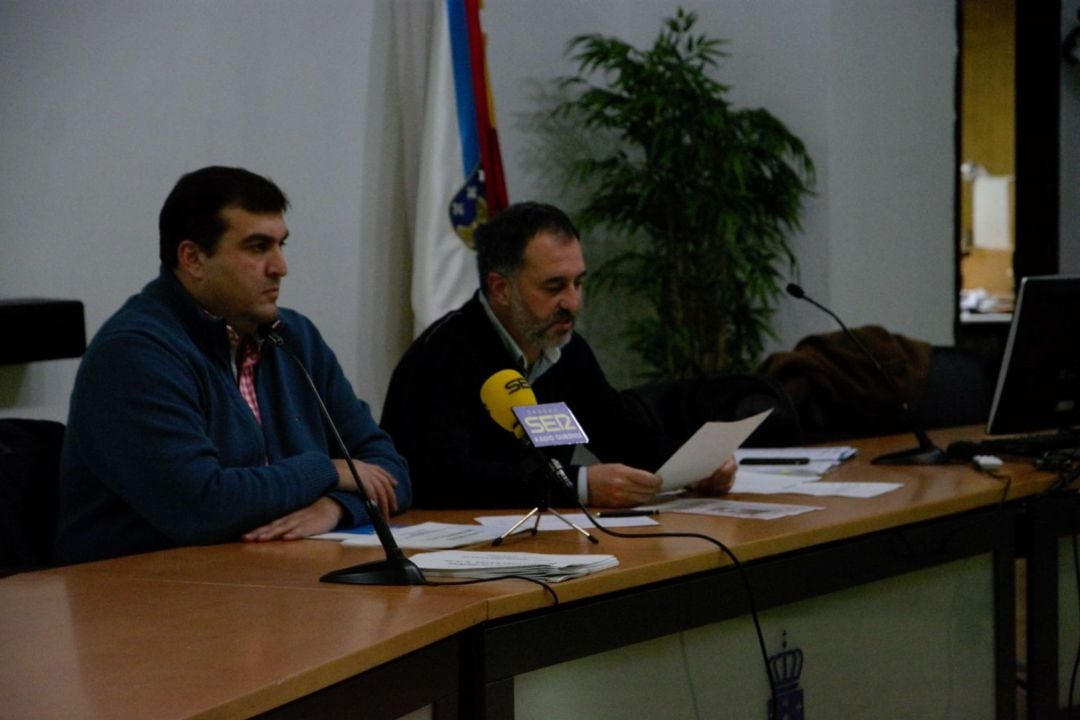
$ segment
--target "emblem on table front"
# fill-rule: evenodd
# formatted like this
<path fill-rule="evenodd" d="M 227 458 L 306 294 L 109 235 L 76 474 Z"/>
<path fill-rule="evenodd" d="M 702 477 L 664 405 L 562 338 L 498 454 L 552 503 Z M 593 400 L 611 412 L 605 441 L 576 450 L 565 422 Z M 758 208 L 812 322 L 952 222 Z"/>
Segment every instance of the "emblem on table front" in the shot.
<path fill-rule="evenodd" d="M 787 649 L 787 636 L 784 630 L 781 651 L 769 657 L 769 670 L 775 686 L 775 694 L 776 708 L 774 713 L 773 698 L 769 698 L 767 706 L 768 711 L 767 720 L 804 720 L 804 705 L 803 690 L 797 685 L 802 671 L 804 659 L 802 649 Z"/>

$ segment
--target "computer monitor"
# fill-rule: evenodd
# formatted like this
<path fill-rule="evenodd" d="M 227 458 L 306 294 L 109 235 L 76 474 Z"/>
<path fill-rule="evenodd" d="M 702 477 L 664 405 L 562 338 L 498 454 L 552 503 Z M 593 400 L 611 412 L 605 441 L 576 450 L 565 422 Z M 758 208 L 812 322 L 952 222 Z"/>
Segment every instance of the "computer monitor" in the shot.
<path fill-rule="evenodd" d="M 1080 425 L 1080 276 L 1029 276 L 1022 279 L 988 421 L 987 434 L 996 435 L 1072 429 Z"/>

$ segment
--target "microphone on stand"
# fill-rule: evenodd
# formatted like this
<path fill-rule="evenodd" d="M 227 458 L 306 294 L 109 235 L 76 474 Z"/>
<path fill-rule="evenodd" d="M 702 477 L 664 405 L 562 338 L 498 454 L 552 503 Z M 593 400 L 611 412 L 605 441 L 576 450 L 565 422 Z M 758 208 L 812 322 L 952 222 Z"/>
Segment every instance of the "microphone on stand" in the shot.
<path fill-rule="evenodd" d="M 517 370 L 505 369 L 492 374 L 481 386 L 481 401 L 494 421 L 501 427 L 511 433 L 542 462 L 549 478 L 554 478 L 575 495 L 577 488 L 557 459 L 548 456 L 540 450 L 540 445 L 570 445 L 589 441 L 564 403 L 553 403 L 538 405 L 534 392 L 526 379 Z M 549 489 L 546 485 L 541 489 L 542 500 L 537 505 L 492 543 L 498 546 L 528 520 L 535 518 L 532 534 L 537 534 L 542 513 L 549 512 L 594 544 L 599 542 L 595 537 L 550 506 Z M 521 424 L 536 420 L 538 428 L 527 429 Z M 528 408 L 524 416 L 515 412 L 515 408 Z M 540 411 L 541 416 L 528 416 L 530 410 Z"/>
<path fill-rule="evenodd" d="M 576 485 L 568 477 L 561 463 L 555 458 L 551 458 L 539 451 L 534 444 L 515 414 L 512 408 L 537 405 L 537 400 L 533 391 L 527 380 L 517 370 L 505 369 L 492 374 L 481 387 L 481 401 L 494 421 L 502 428 L 513 433 L 521 444 L 532 449 L 545 463 L 550 474 L 571 491 L 576 492 Z"/>
<path fill-rule="evenodd" d="M 916 448 L 880 455 L 872 460 L 872 464 L 907 465 L 941 465 L 950 463 L 947 455 L 933 443 L 919 425 L 908 403 L 894 380 L 882 366 L 878 360 L 833 311 L 809 297 L 801 287 L 794 283 L 789 283 L 785 289 L 793 297 L 808 302 L 831 316 L 839 325 L 844 333 L 858 348 L 863 355 L 868 358 L 878 373 L 883 377 L 896 398 L 905 422 L 916 437 L 918 444 Z"/>
<path fill-rule="evenodd" d="M 286 353 L 296 364 L 312 390 L 323 416 L 331 430 L 335 443 L 344 458 L 357 487 L 357 492 L 363 500 L 369 519 L 373 526 L 385 553 L 386 560 L 361 564 L 333 571 L 322 576 L 320 581 L 350 584 L 390 585 L 421 585 L 428 584 L 420 569 L 410 560 L 406 558 L 394 539 L 390 528 L 377 505 L 368 494 L 362 482 L 353 460 L 313 380 L 301 360 L 287 345 L 277 330 L 279 323 L 275 323 L 272 329 L 264 335 L 266 340 Z"/>

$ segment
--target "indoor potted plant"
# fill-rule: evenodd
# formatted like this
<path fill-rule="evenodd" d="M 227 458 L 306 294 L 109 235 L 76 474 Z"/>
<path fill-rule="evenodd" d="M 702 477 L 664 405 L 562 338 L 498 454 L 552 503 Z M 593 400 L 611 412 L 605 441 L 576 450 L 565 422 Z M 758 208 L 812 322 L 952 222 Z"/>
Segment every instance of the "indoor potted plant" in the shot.
<path fill-rule="evenodd" d="M 558 79 L 562 99 L 556 110 L 559 120 L 597 138 L 590 152 L 573 158 L 568 167 L 570 179 L 583 189 L 583 205 L 574 215 L 584 229 L 608 246 L 615 237 L 617 250 L 591 271 L 591 283 L 644 301 L 646 310 L 627 321 L 625 334 L 630 346 L 648 366 L 647 374 L 655 379 L 674 379 L 753 370 L 762 352 L 784 276 L 795 267 L 787 236 L 798 227 L 802 202 L 813 181 L 814 166 L 801 141 L 767 110 L 733 108 L 725 96 L 729 88 L 709 76 L 724 56 L 723 41 L 692 33 L 697 14 L 680 10 L 665 25 L 651 48 L 640 50 L 617 38 L 595 34 L 579 35 L 569 42 L 566 53 L 579 65 L 575 75 Z"/>

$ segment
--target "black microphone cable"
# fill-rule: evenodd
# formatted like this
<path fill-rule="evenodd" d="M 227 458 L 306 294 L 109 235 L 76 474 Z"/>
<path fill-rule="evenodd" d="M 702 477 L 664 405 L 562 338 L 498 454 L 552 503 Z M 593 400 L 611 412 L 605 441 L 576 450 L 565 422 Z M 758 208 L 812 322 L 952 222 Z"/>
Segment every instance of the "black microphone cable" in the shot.
<path fill-rule="evenodd" d="M 526 581 L 540 586 L 552 599 L 554 607 L 560 604 L 559 597 L 549 583 L 527 576 L 510 574 L 497 577 L 457 581 L 445 581 L 435 582 L 426 578 L 415 564 L 404 556 L 385 522 L 379 522 L 382 517 L 378 508 L 367 494 L 348 451 L 310 374 L 298 356 L 291 350 L 277 331 L 277 323 L 264 336 L 271 344 L 283 350 L 298 367 L 313 392 L 326 421 L 358 487 L 358 492 L 363 499 L 373 526 L 383 546 L 394 575 L 391 580 L 399 580 L 398 575 L 404 574 L 404 582 L 389 582 L 376 584 L 410 584 L 434 587 L 475 584 L 510 579 Z M 361 565 L 335 572 L 342 573 L 363 569 L 368 566 Z M 375 568 L 382 563 L 370 563 Z"/>
<path fill-rule="evenodd" d="M 1059 479 L 1048 492 L 1068 492 L 1074 496 L 1072 500 L 1073 508 L 1073 527 L 1075 528 L 1080 520 L 1080 507 L 1071 486 L 1080 475 L 1080 462 L 1077 457 L 1077 451 L 1073 451 L 1063 464 Z M 1071 670 L 1068 694 L 1068 711 L 1070 720 L 1075 717 L 1075 698 L 1078 676 L 1080 672 L 1080 642 L 1078 642 Z M 1080 604 L 1080 551 L 1077 534 L 1075 530 L 1071 534 L 1072 557 L 1078 604 Z"/>
<path fill-rule="evenodd" d="M 1039 495 L 1066 494 L 1073 495 L 1074 528 L 1080 520 L 1077 516 L 1078 506 L 1075 498 L 1076 492 L 1072 485 L 1080 475 L 1080 450 L 1074 449 L 1064 456 L 1058 455 L 1052 458 L 1041 458 L 1034 463 L 1037 469 L 1056 469 L 1059 478 L 1046 490 Z M 1078 642 L 1070 675 L 1068 695 L 1068 717 L 1073 719 L 1075 712 L 1074 700 L 1080 666 L 1080 642 Z M 1077 600 L 1080 605 L 1080 549 L 1078 545 L 1077 532 L 1072 532 L 1071 540 L 1073 571 L 1077 589 Z M 1021 687 L 1026 687 L 1026 683 L 1021 683 Z M 1044 463 L 1040 468 L 1040 459 Z"/>
<path fill-rule="evenodd" d="M 349 452 L 313 379 L 302 361 L 286 343 L 278 331 L 279 321 L 263 335 L 272 345 L 284 351 L 296 365 L 312 391 L 336 445 L 343 457 L 357 487 L 357 493 L 363 501 L 371 523 L 375 530 L 386 556 L 386 561 L 358 565 L 329 573 L 320 578 L 325 581 L 359 584 L 412 585 L 426 584 L 426 579 L 418 567 L 406 557 L 397 544 L 388 525 L 377 504 L 373 501 L 365 488 Z"/>
<path fill-rule="evenodd" d="M 769 685 L 772 708 L 770 715 L 775 717 L 778 707 L 776 683 L 769 665 L 769 659 L 751 586 L 742 564 L 732 551 L 722 542 L 707 535 L 696 533 L 620 533 L 609 529 L 600 524 L 576 495 L 576 485 L 567 477 L 559 461 L 550 457 L 546 465 L 550 479 L 556 480 L 574 492 L 575 504 L 598 530 L 612 536 L 627 538 L 640 538 L 683 537 L 701 539 L 713 544 L 731 559 L 745 587 L 750 612 L 753 622 Z M 500 418 L 498 411 L 505 407 L 535 404 L 535 397 L 530 397 L 524 402 L 514 402 L 511 395 L 522 390 L 521 384 L 532 393 L 525 378 L 518 371 L 508 369 L 492 375 L 481 389 L 481 398 L 495 422 L 509 432 L 514 432 L 507 418 Z M 595 538 L 571 523 L 571 527 L 580 531 L 592 541 L 596 542 Z M 529 441 L 525 440 L 541 457 L 548 458 Z"/>
<path fill-rule="evenodd" d="M 1077 674 L 1080 669 L 1080 643 L 1078 643 L 1076 655 L 1072 658 L 1072 670 L 1069 676 L 1069 720 L 1076 717 L 1076 704 L 1074 700 L 1077 686 Z M 1074 508 L 1074 527 L 1072 527 L 1072 573 L 1077 583 L 1077 601 L 1080 602 L 1080 551 L 1077 547 L 1076 508 Z"/>
<path fill-rule="evenodd" d="M 1002 494 L 998 503 L 998 508 L 1002 509 L 1007 501 L 1012 482 L 1012 476 L 997 469 L 983 465 L 973 460 L 970 465 L 980 473 L 1002 484 L 1003 487 Z"/>
<path fill-rule="evenodd" d="M 776 683 L 769 662 L 769 658 L 752 588 L 743 565 L 734 553 L 721 541 L 703 533 L 680 532 L 658 532 L 622 533 L 603 526 L 579 501 L 578 506 L 593 525 L 600 531 L 611 536 L 625 538 L 691 538 L 704 540 L 718 547 L 733 563 L 745 589 L 748 606 L 766 673 L 772 702 L 770 720 L 777 720 L 778 702 Z"/>

